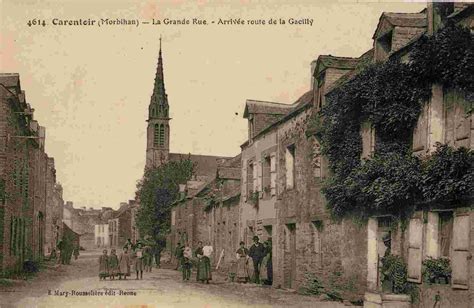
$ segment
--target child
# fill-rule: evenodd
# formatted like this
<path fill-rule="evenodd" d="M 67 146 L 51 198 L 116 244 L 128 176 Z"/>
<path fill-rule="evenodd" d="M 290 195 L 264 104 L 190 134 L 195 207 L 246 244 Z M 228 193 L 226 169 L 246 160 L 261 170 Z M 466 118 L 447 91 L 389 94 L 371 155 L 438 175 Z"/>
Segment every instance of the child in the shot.
<path fill-rule="evenodd" d="M 146 272 L 151 272 L 152 266 L 152 254 L 151 247 L 148 245 L 146 245 L 143 250 L 144 258 L 144 268 Z"/>
<path fill-rule="evenodd" d="M 125 280 L 127 276 L 130 276 L 130 256 L 128 252 L 128 247 L 124 246 L 126 247 L 123 247 L 123 251 L 120 256 L 119 263 L 119 280 L 123 274 Z"/>
<path fill-rule="evenodd" d="M 118 258 L 116 254 L 116 250 L 115 249 L 111 249 L 111 254 L 109 257 L 109 261 L 108 266 L 109 264 L 110 279 L 113 280 L 115 279 L 115 275 L 118 275 L 119 271 L 119 263 Z"/>
<path fill-rule="evenodd" d="M 192 256 L 192 251 L 190 247 L 187 246 L 184 248 L 183 255 L 184 258 L 182 266 L 183 276 L 183 281 L 188 281 L 190 278 L 191 274 L 192 260 L 191 262 Z"/>
<path fill-rule="evenodd" d="M 138 245 L 137 243 L 137 248 L 134 254 L 134 266 L 136 273 L 136 280 L 138 280 L 139 278 L 139 273 L 140 275 L 140 279 L 144 279 L 143 278 L 143 260 L 144 256 L 142 246 L 140 242 Z"/>
<path fill-rule="evenodd" d="M 107 249 L 103 250 L 103 256 L 102 254 L 99 258 L 99 276 L 100 280 L 105 280 L 108 275 L 108 262 Z"/>

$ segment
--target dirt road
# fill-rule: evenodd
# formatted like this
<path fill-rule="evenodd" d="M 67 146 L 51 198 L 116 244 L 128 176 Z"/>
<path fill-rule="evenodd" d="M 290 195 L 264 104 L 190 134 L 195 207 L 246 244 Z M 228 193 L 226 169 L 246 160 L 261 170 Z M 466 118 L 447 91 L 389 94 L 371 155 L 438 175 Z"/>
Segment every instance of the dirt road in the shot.
<path fill-rule="evenodd" d="M 150 273 L 144 273 L 143 280 L 136 280 L 132 273 L 132 279 L 109 281 L 100 281 L 97 274 L 99 251 L 90 251 L 82 254 L 77 261 L 73 261 L 71 265 L 48 268 L 32 280 L 16 283 L 14 287 L 0 287 L 0 307 L 85 307 L 89 308 L 98 307 L 234 307 L 338 307 L 345 307 L 339 303 L 318 301 L 315 298 L 249 284 L 244 285 L 225 281 L 216 275 L 210 285 L 198 283 L 193 279 L 189 282 L 181 282 L 180 272 L 170 269 L 155 269 Z"/>

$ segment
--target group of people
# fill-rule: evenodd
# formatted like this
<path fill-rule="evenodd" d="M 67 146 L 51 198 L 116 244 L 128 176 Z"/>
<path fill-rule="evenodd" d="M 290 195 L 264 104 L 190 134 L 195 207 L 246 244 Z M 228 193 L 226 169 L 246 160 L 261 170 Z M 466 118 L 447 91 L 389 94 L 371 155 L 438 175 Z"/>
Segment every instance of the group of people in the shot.
<path fill-rule="evenodd" d="M 199 241 L 196 249 L 193 254 L 192 250 L 189 246 L 178 243 L 176 248 L 175 255 L 178 261 L 176 269 L 177 271 L 180 267 L 182 272 L 183 281 L 189 281 L 191 274 L 191 270 L 194 264 L 196 268 L 196 280 L 208 284 L 212 279 L 210 258 L 213 252 L 213 248 L 210 244 L 203 246 L 202 241 Z"/>
<path fill-rule="evenodd" d="M 52 249 L 51 253 L 49 258 L 50 260 L 57 259 L 57 262 L 63 264 L 70 264 L 73 255 L 76 261 L 79 255 L 79 246 L 75 245 L 71 242 L 67 240 L 60 240 L 57 244 L 56 249 Z M 58 253 L 59 251 L 59 255 L 58 257 Z"/>
<path fill-rule="evenodd" d="M 254 244 L 247 250 L 244 242 L 240 242 L 240 247 L 236 250 L 237 266 L 236 278 L 238 282 L 247 282 L 252 281 L 259 284 L 261 283 L 271 285 L 273 280 L 272 257 L 272 247 L 271 240 L 261 243 L 257 235 L 253 237 Z M 176 270 L 181 269 L 183 281 L 190 281 L 192 266 L 196 267 L 196 280 L 207 283 L 212 279 L 210 258 L 213 252 L 213 248 L 209 243 L 204 247 L 202 241 L 199 241 L 197 249 L 193 252 L 191 248 L 178 242 L 175 252 L 175 256 L 178 261 Z M 249 262 L 253 263 L 253 276 L 249 271 Z"/>
<path fill-rule="evenodd" d="M 247 282 L 251 280 L 249 269 L 249 261 L 251 260 L 253 264 L 253 277 L 252 281 L 255 283 L 261 284 L 271 285 L 273 280 L 272 255 L 272 245 L 271 240 L 265 241 L 264 243 L 260 243 L 258 236 L 254 236 L 253 239 L 254 242 L 251 247 L 247 249 L 244 242 L 240 242 L 240 247 L 236 250 L 237 266 L 237 270 L 236 274 L 237 282 Z"/>
<path fill-rule="evenodd" d="M 103 253 L 99 258 L 99 278 L 105 280 L 108 276 L 112 281 L 117 277 L 120 279 L 126 279 L 127 276 L 131 276 L 131 269 L 136 273 L 136 280 L 143 279 L 143 271 L 148 272 L 152 272 L 153 260 L 155 257 L 156 266 L 160 267 L 160 250 L 148 244 L 143 244 L 139 241 L 135 246 L 129 238 L 123 247 L 120 257 L 116 255 L 116 249 L 112 249 L 109 256 L 107 249 L 103 249 Z"/>

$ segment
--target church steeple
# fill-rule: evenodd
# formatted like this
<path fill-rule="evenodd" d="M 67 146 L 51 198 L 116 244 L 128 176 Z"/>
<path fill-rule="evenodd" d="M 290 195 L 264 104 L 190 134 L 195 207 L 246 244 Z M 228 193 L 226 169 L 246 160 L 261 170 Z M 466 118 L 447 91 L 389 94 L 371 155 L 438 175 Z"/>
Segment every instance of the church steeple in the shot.
<path fill-rule="evenodd" d="M 161 37 L 160 36 L 160 43 L 158 60 L 156 72 L 155 76 L 153 93 L 151 97 L 149 109 L 149 118 L 166 118 L 169 116 L 168 113 L 169 106 L 168 105 L 167 95 L 165 89 L 164 81 L 163 64 L 161 41 Z"/>
<path fill-rule="evenodd" d="M 150 101 L 149 108 L 147 134 L 146 168 L 151 168 L 158 167 L 162 164 L 168 162 L 169 150 L 169 138 L 170 134 L 169 129 L 169 111 L 168 98 L 165 89 L 164 81 L 163 64 L 161 37 L 160 38 L 158 61 L 155 76 L 153 91 Z"/>

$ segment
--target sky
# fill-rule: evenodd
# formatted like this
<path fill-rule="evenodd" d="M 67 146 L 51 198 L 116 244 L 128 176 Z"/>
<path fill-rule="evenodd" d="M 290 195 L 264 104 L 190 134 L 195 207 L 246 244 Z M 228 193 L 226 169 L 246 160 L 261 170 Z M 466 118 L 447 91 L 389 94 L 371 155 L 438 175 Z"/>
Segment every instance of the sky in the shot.
<path fill-rule="evenodd" d="M 152 92 L 161 34 L 166 90 L 170 107 L 171 127 L 170 152 L 231 156 L 236 156 L 247 137 L 247 121 L 242 117 L 246 99 L 292 103 L 310 88 L 311 76 L 310 63 L 322 54 L 357 57 L 372 47 L 372 37 L 382 12 L 420 12 L 427 3 L 377 0 L 311 1 L 252 1 L 114 1 L 110 0 L 76 1 L 0 0 L 0 72 L 19 73 L 21 85 L 28 102 L 35 110 L 34 118 L 46 129 L 46 151 L 55 161 L 58 182 L 63 186 L 65 200 L 73 201 L 75 206 L 118 208 L 120 203 L 134 198 L 137 182 L 142 176 L 145 163 L 147 111 Z M 91 19 L 99 21 L 107 18 L 111 20 L 121 19 L 138 20 L 139 26 L 114 25 L 104 26 L 53 26 L 53 20 Z M 219 20 L 219 19 L 265 20 L 266 25 L 220 25 Z M 165 25 L 163 19 L 189 20 L 189 25 Z M 27 25 L 35 19 L 45 21 L 46 25 Z M 208 21 L 207 25 L 192 24 L 194 18 Z M 301 24 L 289 24 L 290 19 L 299 20 Z M 278 24 L 268 24 L 270 19 L 276 20 Z M 280 19 L 287 22 L 279 25 Z"/>

